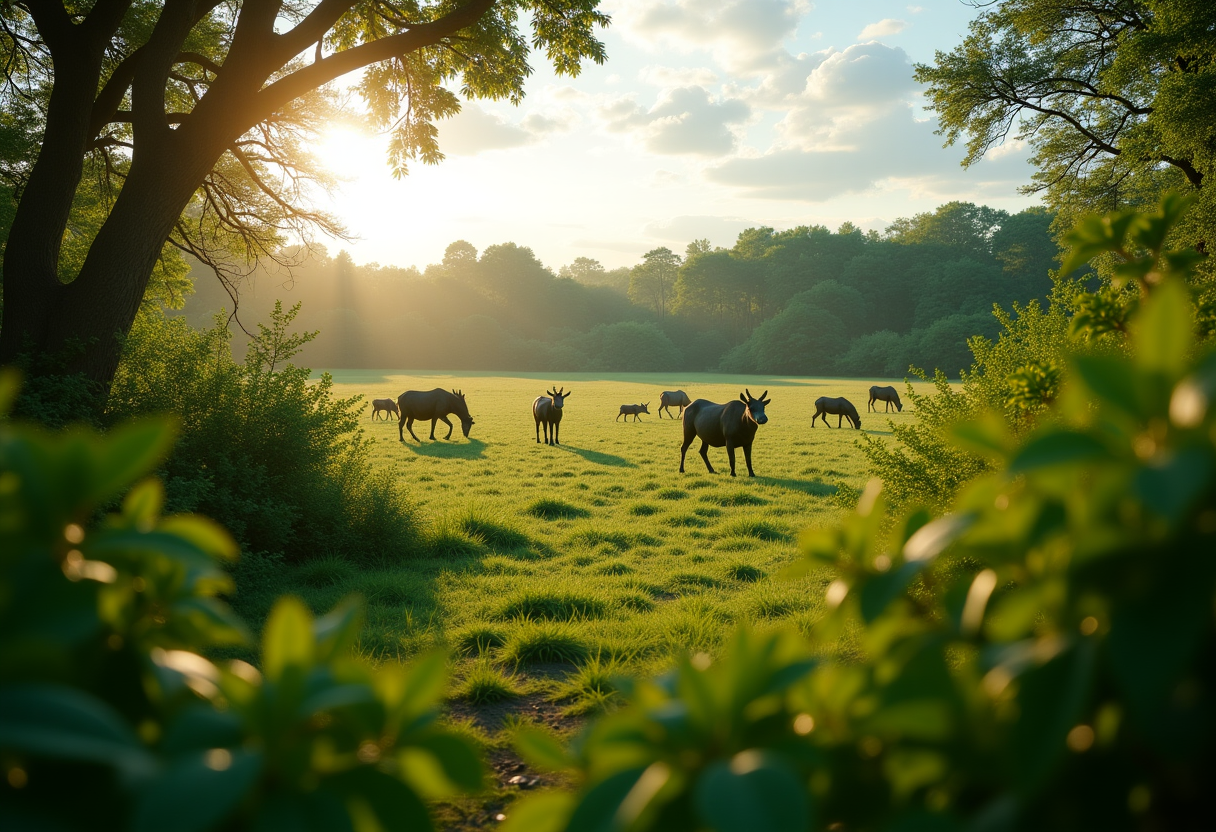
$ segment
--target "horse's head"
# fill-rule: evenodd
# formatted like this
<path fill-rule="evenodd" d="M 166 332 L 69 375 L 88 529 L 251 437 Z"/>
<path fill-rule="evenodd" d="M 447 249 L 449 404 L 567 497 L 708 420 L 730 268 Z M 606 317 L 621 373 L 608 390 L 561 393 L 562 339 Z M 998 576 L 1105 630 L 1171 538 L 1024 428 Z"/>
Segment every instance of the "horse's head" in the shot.
<path fill-rule="evenodd" d="M 898 400 L 894 403 L 896 404 L 897 412 L 902 412 L 902 402 Z"/>
<path fill-rule="evenodd" d="M 564 392 L 564 387 L 559 389 L 555 387 L 555 388 L 546 392 L 552 399 L 554 407 L 561 409 L 564 404 L 564 399 L 570 395 L 570 391 Z"/>
<path fill-rule="evenodd" d="M 639 405 L 641 413 L 649 414 L 648 406 L 649 402 Z"/>
<path fill-rule="evenodd" d="M 760 397 L 752 397 L 749 390 L 745 388 L 745 392 L 740 394 L 740 398 L 747 406 L 746 415 L 758 425 L 764 425 L 767 421 L 767 417 L 765 413 L 765 406 L 771 401 L 765 398 L 767 395 L 767 390 L 762 393 Z"/>

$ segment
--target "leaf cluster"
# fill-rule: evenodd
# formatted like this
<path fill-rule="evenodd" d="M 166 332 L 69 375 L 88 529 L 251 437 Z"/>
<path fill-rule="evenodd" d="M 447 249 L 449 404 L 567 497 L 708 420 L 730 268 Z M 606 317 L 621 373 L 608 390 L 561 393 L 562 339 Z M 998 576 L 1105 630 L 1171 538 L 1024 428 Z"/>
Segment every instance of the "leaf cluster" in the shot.
<path fill-rule="evenodd" d="M 0 421 L 0 733 L 0 755 L 8 780 L 0 818 L 6 828 L 185 830 L 260 828 L 431 829 L 423 800 L 479 787 L 482 767 L 472 746 L 437 726 L 438 705 L 446 685 L 443 655 L 430 656 L 411 669 L 394 666 L 373 670 L 350 657 L 362 620 L 359 606 L 351 601 L 316 621 L 299 600 L 282 599 L 263 630 L 260 671 L 242 661 L 212 662 L 203 653 L 248 640 L 241 623 L 218 597 L 233 590 L 222 563 L 236 558 L 236 544 L 216 523 L 196 515 L 163 516 L 161 482 L 143 478 L 173 444 L 173 429 L 159 420 L 131 422 L 103 436 L 81 429 L 57 435 Z M 16 377 L 11 372 L 0 379 L 0 408 L 15 396 Z M 62 800 L 64 782 L 73 783 L 73 800 Z M 122 495 L 117 512 L 106 511 Z"/>

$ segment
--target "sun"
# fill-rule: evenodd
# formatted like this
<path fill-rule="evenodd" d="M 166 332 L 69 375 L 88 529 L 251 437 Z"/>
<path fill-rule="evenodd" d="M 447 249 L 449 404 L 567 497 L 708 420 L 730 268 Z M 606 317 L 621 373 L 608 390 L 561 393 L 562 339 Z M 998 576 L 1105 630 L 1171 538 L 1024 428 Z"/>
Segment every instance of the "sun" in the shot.
<path fill-rule="evenodd" d="M 358 180 L 370 175 L 384 176 L 387 172 L 386 163 L 386 137 L 369 133 L 347 124 L 337 124 L 323 131 L 320 141 L 313 146 L 312 151 L 319 161 L 328 171 L 345 180 Z"/>

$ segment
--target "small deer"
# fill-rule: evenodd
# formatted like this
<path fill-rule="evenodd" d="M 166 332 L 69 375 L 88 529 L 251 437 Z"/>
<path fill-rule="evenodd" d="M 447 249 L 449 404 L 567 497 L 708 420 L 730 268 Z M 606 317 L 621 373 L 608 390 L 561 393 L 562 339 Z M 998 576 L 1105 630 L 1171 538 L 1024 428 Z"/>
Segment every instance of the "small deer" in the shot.
<path fill-rule="evenodd" d="M 626 421 L 628 421 L 628 416 L 633 414 L 635 422 L 640 420 L 638 414 L 643 413 L 649 415 L 648 403 L 644 404 L 624 405 L 620 405 L 620 411 L 615 421 L 619 421 L 622 415 L 626 416 Z"/>

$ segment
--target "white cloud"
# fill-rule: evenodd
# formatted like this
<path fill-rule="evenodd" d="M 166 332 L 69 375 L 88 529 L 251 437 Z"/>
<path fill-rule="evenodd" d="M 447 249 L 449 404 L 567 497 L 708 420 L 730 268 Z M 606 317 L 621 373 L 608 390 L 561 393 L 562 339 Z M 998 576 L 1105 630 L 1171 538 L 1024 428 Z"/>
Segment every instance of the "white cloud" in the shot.
<path fill-rule="evenodd" d="M 465 102 L 459 114 L 439 123 L 439 144 L 445 153 L 461 156 L 472 156 L 486 151 L 518 147 L 529 143 L 535 139 L 528 131 L 508 123 L 496 115 L 488 113 L 472 102 Z"/>
<path fill-rule="evenodd" d="M 852 45 L 841 52 L 831 52 L 806 78 L 805 97 L 816 104 L 842 108 L 870 107 L 905 98 L 916 89 L 908 55 L 901 49 L 888 47 L 878 42 Z"/>
<path fill-rule="evenodd" d="M 659 240 L 686 243 L 695 239 L 708 238 L 713 245 L 727 247 L 733 246 L 740 232 L 748 228 L 755 227 L 757 223 L 734 217 L 704 216 L 683 215 L 665 221 L 648 223 L 643 229 L 643 233 L 648 237 Z"/>
<path fill-rule="evenodd" d="M 915 5 L 908 5 L 906 8 L 909 13 L 914 14 L 918 14 L 924 11 L 923 6 Z"/>
<path fill-rule="evenodd" d="M 718 75 L 708 68 L 677 68 L 659 65 L 643 67 L 639 72 L 638 77 L 643 83 L 663 88 L 687 86 L 700 86 L 705 87 L 717 83 Z"/>
<path fill-rule="evenodd" d="M 898 34 L 906 29 L 909 25 L 905 20 L 887 18 L 868 25 L 858 34 L 858 41 L 865 41 L 886 36 Z"/>
<path fill-rule="evenodd" d="M 651 177 L 651 187 L 672 187 L 682 185 L 686 182 L 686 177 L 675 172 L 663 169 L 659 169 L 654 172 Z"/>
<path fill-rule="evenodd" d="M 548 114 L 535 111 L 530 113 L 521 121 L 520 126 L 527 132 L 536 136 L 540 136 L 568 131 L 580 121 L 577 115 L 573 110 L 565 109 Z"/>
<path fill-rule="evenodd" d="M 703 87 L 693 86 L 676 88 L 664 94 L 652 108 L 646 110 L 631 97 L 614 99 L 600 107 L 598 113 L 609 131 L 637 135 L 650 152 L 668 155 L 683 154 L 718 156 L 728 153 L 736 146 L 737 138 L 731 126 L 741 124 L 750 117 L 751 111 L 747 104 L 735 99 L 714 100 Z"/>
<path fill-rule="evenodd" d="M 696 50 L 711 50 L 721 64 L 729 69 L 748 69 L 768 62 L 781 48 L 784 41 L 793 35 L 798 23 L 811 7 L 807 0 L 624 0 L 614 16 L 614 23 L 629 39 L 654 50 L 668 48 L 687 53 Z"/>

